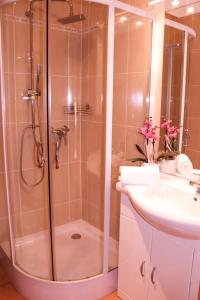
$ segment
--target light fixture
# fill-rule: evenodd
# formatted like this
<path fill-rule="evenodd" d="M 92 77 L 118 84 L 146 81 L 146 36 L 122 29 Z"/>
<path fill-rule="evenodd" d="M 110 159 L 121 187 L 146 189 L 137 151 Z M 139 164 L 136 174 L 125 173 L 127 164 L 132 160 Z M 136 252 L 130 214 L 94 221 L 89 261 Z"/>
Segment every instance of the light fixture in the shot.
<path fill-rule="evenodd" d="M 125 16 L 121 16 L 119 19 L 120 22 L 122 23 L 126 21 L 127 19 L 127 17 Z"/>
<path fill-rule="evenodd" d="M 192 13 L 195 11 L 194 7 L 190 6 L 192 7 L 188 7 L 187 9 L 187 13 L 191 14 Z"/>
<path fill-rule="evenodd" d="M 153 1 L 149 1 L 148 4 L 150 6 L 151 6 L 164 1 L 165 0 L 151 0 Z"/>
<path fill-rule="evenodd" d="M 136 26 L 139 27 L 143 25 L 143 22 L 141 21 L 136 21 Z"/>
<path fill-rule="evenodd" d="M 180 1 L 178 0 L 173 0 L 171 3 L 172 7 L 173 5 L 174 7 L 179 5 L 180 3 Z"/>

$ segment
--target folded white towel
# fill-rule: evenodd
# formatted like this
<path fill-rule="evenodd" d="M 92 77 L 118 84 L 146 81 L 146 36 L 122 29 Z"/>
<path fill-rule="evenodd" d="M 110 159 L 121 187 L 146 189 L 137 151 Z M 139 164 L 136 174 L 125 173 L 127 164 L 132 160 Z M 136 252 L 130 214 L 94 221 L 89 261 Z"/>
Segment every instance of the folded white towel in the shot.
<path fill-rule="evenodd" d="M 176 161 L 176 166 L 177 172 L 181 174 L 182 175 L 186 176 L 190 176 L 191 175 L 193 171 L 193 167 L 192 163 L 187 155 L 183 154 L 181 154 L 177 156 Z"/>
<path fill-rule="evenodd" d="M 120 169 L 120 181 L 122 185 L 122 186 L 129 185 L 146 185 L 148 186 L 155 185 L 158 181 L 160 177 L 159 166 L 157 165 L 150 165 L 142 167 L 130 166 L 121 166 Z"/>

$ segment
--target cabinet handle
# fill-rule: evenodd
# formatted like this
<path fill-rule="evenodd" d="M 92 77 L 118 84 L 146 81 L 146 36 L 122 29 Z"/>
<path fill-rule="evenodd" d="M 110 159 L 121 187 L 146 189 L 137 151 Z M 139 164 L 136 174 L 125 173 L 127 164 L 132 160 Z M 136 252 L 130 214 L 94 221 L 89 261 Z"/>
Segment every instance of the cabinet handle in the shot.
<path fill-rule="evenodd" d="M 142 261 L 140 268 L 140 272 L 142 278 L 143 277 L 145 276 L 145 261 Z"/>
<path fill-rule="evenodd" d="M 156 282 L 155 281 L 154 277 L 155 275 L 156 267 L 153 267 L 151 274 L 151 281 L 154 286 Z"/>

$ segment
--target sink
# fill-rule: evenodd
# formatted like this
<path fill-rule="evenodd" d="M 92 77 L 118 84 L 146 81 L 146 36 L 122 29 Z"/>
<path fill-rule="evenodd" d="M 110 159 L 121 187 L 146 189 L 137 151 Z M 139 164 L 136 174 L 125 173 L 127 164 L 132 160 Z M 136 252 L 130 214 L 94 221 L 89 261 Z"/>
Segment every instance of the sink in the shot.
<path fill-rule="evenodd" d="M 127 193 L 135 209 L 140 215 L 144 219 L 153 226 L 158 229 L 167 233 L 184 238 L 195 239 L 200 239 L 200 195 L 195 193 L 195 188 L 190 186 L 189 185 L 188 181 L 174 180 L 170 178 L 166 178 L 164 179 L 160 179 L 159 183 L 154 187 L 136 186 L 138 185 L 127 186 L 123 187 L 120 191 Z"/>

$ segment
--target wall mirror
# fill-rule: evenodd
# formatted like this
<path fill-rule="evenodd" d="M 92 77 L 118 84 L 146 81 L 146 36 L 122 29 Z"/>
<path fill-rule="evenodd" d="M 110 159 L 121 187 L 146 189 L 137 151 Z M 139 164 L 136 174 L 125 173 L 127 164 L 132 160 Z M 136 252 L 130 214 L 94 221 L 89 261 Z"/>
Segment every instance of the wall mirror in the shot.
<path fill-rule="evenodd" d="M 173 125 L 178 127 L 180 131 L 179 132 L 177 147 L 180 152 L 187 154 L 190 158 L 195 169 L 200 169 L 200 135 L 198 127 L 200 116 L 199 104 L 200 94 L 200 72 L 197 71 L 200 69 L 200 1 L 165 1 L 166 7 L 166 13 L 164 37 L 163 62 L 162 94 L 161 105 L 161 120 L 164 118 L 171 120 Z M 159 147 L 161 151 L 164 146 L 161 139 Z"/>

